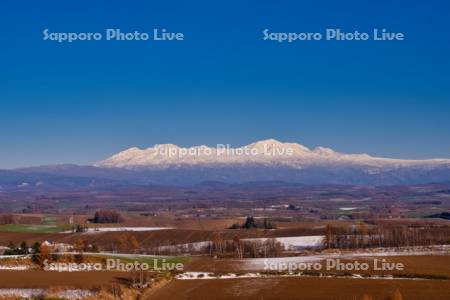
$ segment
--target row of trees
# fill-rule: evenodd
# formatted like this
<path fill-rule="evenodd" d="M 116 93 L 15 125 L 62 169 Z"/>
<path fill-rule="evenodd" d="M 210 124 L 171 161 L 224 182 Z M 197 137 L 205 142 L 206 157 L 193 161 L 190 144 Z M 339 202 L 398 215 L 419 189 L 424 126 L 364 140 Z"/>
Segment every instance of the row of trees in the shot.
<path fill-rule="evenodd" d="M 245 221 L 242 225 L 237 223 L 233 224 L 230 228 L 231 229 L 251 229 L 255 228 L 268 229 L 275 229 L 274 225 L 271 221 L 267 219 L 263 219 L 263 221 L 261 222 L 257 222 L 254 217 L 250 216 L 248 216 Z"/>
<path fill-rule="evenodd" d="M 139 242 L 134 235 L 130 234 L 121 234 L 116 240 L 111 243 L 110 250 L 114 252 L 129 253 L 139 253 L 141 250 L 141 246 Z"/>
<path fill-rule="evenodd" d="M 415 227 L 394 225 L 369 227 L 364 223 L 358 226 L 352 226 L 345 228 L 339 227 L 339 228 L 329 225 L 326 227 L 325 242 L 327 248 L 349 249 L 381 247 L 403 247 L 424 246 L 444 244 L 450 243 L 450 228 L 446 227 L 426 226 Z"/>
<path fill-rule="evenodd" d="M 38 265 L 43 266 L 45 260 L 52 261 L 57 261 L 61 256 L 57 255 L 52 247 L 36 242 L 31 246 L 28 246 L 24 240 L 19 246 L 16 246 L 11 242 L 8 247 L 9 249 L 4 252 L 4 255 L 31 255 L 32 261 Z M 81 253 L 74 256 L 76 262 L 83 262 L 83 257 Z"/>
<path fill-rule="evenodd" d="M 30 248 L 24 240 L 20 245 L 16 246 L 11 241 L 8 246 L 9 249 L 8 249 L 4 251 L 4 255 L 23 255 L 32 254 L 40 250 L 40 243 L 36 243 L 31 247 Z"/>
<path fill-rule="evenodd" d="M 231 240 L 224 240 L 218 235 L 213 238 L 213 239 L 205 248 L 203 251 L 210 254 L 210 256 L 225 257 L 232 257 L 241 259 L 244 258 L 254 258 L 277 257 L 284 249 L 283 245 L 272 238 L 264 240 L 242 240 L 236 236 Z"/>
<path fill-rule="evenodd" d="M 118 212 L 111 210 L 100 210 L 95 212 L 94 217 L 94 218 L 90 220 L 94 223 L 118 223 L 123 222 L 123 218 L 122 217 Z"/>
<path fill-rule="evenodd" d="M 118 223 L 123 222 L 123 217 L 117 212 L 113 210 L 100 210 L 95 212 L 94 216 L 90 221 L 94 223 Z M 15 218 L 13 214 L 0 214 L 0 225 L 14 224 L 17 223 L 17 219 Z M 82 232 L 84 228 L 78 225 L 77 224 L 77 228 L 75 228 L 77 232 Z"/>
<path fill-rule="evenodd" d="M 0 225 L 4 225 L 11 224 L 15 223 L 14 216 L 11 214 L 0 214 Z"/>
<path fill-rule="evenodd" d="M 172 255 L 184 253 L 197 254 L 207 254 L 213 257 L 254 258 L 275 257 L 279 256 L 284 249 L 283 245 L 272 238 L 261 240 L 244 240 L 236 236 L 232 240 L 225 239 L 218 233 L 216 233 L 209 242 L 191 243 L 183 245 L 164 245 L 146 249 L 146 253 L 151 253 L 157 255 Z"/>

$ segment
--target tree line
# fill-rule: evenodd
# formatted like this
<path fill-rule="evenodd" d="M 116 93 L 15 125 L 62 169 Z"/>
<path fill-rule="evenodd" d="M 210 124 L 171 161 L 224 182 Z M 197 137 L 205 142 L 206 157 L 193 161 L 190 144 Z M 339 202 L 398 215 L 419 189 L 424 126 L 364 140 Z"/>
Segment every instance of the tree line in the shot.
<path fill-rule="evenodd" d="M 327 225 L 325 232 L 325 245 L 327 248 L 348 249 L 383 247 L 405 247 L 424 246 L 450 244 L 450 227 L 445 227 L 428 225 L 420 226 L 394 225 L 381 225 L 370 227 L 363 223 L 359 225 L 350 226 L 346 228 L 339 227 L 335 227 L 331 225 Z"/>

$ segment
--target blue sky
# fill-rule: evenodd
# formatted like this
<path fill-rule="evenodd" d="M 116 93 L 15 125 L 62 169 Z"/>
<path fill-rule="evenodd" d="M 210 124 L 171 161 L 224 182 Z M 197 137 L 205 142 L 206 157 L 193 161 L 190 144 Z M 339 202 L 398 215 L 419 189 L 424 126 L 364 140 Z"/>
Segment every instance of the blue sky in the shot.
<path fill-rule="evenodd" d="M 224 143 L 238 146 L 269 137 L 285 141 L 298 142 L 310 147 L 327 146 L 338 151 L 407 158 L 450 157 L 450 5 L 445 1 L 379 1 L 369 4 L 361 1 L 133 1 L 1 1 L 0 9 L 0 169 L 55 163 L 90 163 L 132 146 L 147 147 L 157 143 L 173 143 L 185 146 Z M 376 27 L 405 33 L 407 40 L 400 42 L 345 42 L 323 41 L 278 44 L 262 40 L 262 30 L 297 32 L 318 31 L 338 27 L 345 31 L 370 31 Z M 149 32 L 154 28 L 164 28 L 185 33 L 186 40 L 182 42 L 93 42 L 57 43 L 42 40 L 42 31 L 45 27 L 54 32 L 101 32 L 106 28 L 119 28 L 124 31 L 136 30 Z"/>

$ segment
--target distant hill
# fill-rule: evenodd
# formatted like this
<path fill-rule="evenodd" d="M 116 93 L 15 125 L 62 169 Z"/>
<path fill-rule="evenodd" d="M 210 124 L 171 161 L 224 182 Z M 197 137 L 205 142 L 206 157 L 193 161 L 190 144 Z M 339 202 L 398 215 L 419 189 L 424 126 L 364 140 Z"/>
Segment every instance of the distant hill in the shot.
<path fill-rule="evenodd" d="M 450 220 L 450 212 L 442 212 L 442 213 L 431 215 L 426 218 L 439 218 L 443 219 Z"/>

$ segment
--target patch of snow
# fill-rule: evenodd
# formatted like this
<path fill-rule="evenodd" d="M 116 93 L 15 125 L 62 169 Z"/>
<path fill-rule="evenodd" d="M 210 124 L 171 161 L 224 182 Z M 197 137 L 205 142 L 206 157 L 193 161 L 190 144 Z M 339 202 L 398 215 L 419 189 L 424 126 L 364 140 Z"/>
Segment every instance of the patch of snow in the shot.
<path fill-rule="evenodd" d="M 211 273 L 205 272 L 184 272 L 186 273 L 179 274 L 175 276 L 176 279 L 183 280 L 203 279 L 213 279 L 217 278 Z"/>
<path fill-rule="evenodd" d="M 319 248 L 323 246 L 324 236 L 294 236 L 292 237 L 279 237 L 273 238 L 278 242 L 282 244 L 286 250 L 299 250 L 307 248 Z M 259 241 L 264 242 L 269 238 L 251 238 L 242 240 L 246 241 Z"/>
<path fill-rule="evenodd" d="M 83 299 L 89 297 L 91 297 L 95 295 L 95 293 L 89 290 L 75 289 L 71 289 L 63 291 L 57 293 L 57 296 L 66 299 Z"/>
<path fill-rule="evenodd" d="M 186 252 L 200 251 L 206 247 L 212 242 L 209 241 L 200 241 L 202 242 L 197 242 L 182 244 L 171 245 L 161 246 L 157 247 L 158 251 L 174 251 L 183 253 L 184 252 L 188 253 Z"/>
<path fill-rule="evenodd" d="M 262 275 L 258 273 L 252 273 L 240 274 L 230 273 L 222 275 L 214 275 L 213 273 L 205 272 L 184 272 L 186 273 L 182 273 L 175 276 L 176 279 L 183 280 L 214 279 L 226 279 L 247 278 L 258 278 L 262 277 Z"/>
<path fill-rule="evenodd" d="M 240 260 L 242 268 L 242 270 L 263 270 L 267 264 L 288 264 L 292 263 L 295 264 L 313 262 L 317 262 L 328 259 L 347 259 L 361 257 L 361 258 L 374 257 L 401 256 L 412 256 L 435 255 L 450 255 L 450 250 L 449 245 L 444 245 L 440 246 L 421 247 L 387 248 L 377 248 L 359 251 L 339 253 L 333 253 L 310 255 L 285 257 L 263 258 L 253 258 Z"/>
<path fill-rule="evenodd" d="M 45 290 L 43 289 L 30 289 L 20 288 L 12 289 L 14 288 L 9 289 L 5 289 L 4 288 L 0 289 L 0 297 L 19 297 L 28 298 L 37 297 L 43 295 L 43 294 Z"/>
<path fill-rule="evenodd" d="M 95 293 L 89 290 L 74 289 L 70 289 L 54 293 L 49 293 L 47 290 L 43 289 L 19 288 L 9 288 L 11 289 L 4 288 L 0 288 L 0 297 L 19 297 L 28 299 L 31 298 L 39 297 L 47 295 L 55 295 L 60 298 L 73 300 L 78 299 L 83 299 L 89 297 L 95 296 Z"/>
<path fill-rule="evenodd" d="M 324 274 L 320 273 L 316 275 L 305 274 L 301 272 L 297 273 L 279 274 L 246 273 L 242 274 L 230 273 L 223 275 L 215 275 L 214 273 L 206 272 L 185 272 L 175 276 L 175 279 L 182 280 L 215 280 L 237 279 L 260 278 L 266 278 L 289 277 L 295 277 L 318 278 L 316 277 L 325 278 L 340 278 L 363 279 L 386 280 L 386 279 L 393 280 L 427 280 L 429 279 L 416 277 L 417 278 L 396 277 L 389 275 L 381 276 L 377 275 L 363 276 L 359 274 L 345 275 L 347 274 Z"/>
<path fill-rule="evenodd" d="M 17 270 L 19 271 L 28 270 L 32 268 L 28 265 L 0 265 L 0 270 Z"/>
<path fill-rule="evenodd" d="M 118 232 L 133 231 L 137 232 L 144 231 L 152 231 L 161 230 L 174 229 L 171 227 L 98 227 L 94 228 L 88 228 L 86 232 L 83 233 L 89 233 L 110 232 Z M 61 233 L 71 233 L 74 231 L 65 231 Z"/>
<path fill-rule="evenodd" d="M 6 259 L 10 258 L 21 259 L 25 259 L 33 257 L 30 255 L 0 255 L 0 259 Z"/>
<path fill-rule="evenodd" d="M 274 238 L 276 241 L 281 243 L 283 247 L 287 250 L 299 250 L 309 248 L 319 248 L 323 246 L 324 236 L 295 236 L 291 237 L 278 237 Z M 156 247 L 160 251 L 169 251 L 186 252 L 200 251 L 209 245 L 212 241 L 200 241 L 202 242 L 197 242 L 182 244 L 170 245 Z M 246 239 L 242 239 L 242 241 L 256 241 L 265 242 L 268 238 L 250 238 Z"/>
<path fill-rule="evenodd" d="M 339 208 L 341 211 L 349 211 L 359 209 L 356 207 L 343 207 Z"/>

